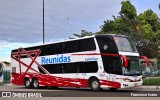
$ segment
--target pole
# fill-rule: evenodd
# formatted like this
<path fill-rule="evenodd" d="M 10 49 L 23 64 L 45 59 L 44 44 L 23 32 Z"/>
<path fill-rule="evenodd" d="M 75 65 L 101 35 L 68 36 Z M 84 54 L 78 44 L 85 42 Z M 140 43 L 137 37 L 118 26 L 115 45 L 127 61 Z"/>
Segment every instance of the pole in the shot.
<path fill-rule="evenodd" d="M 44 0 L 43 1 L 43 45 L 45 42 L 45 31 L 44 26 L 45 28 L 44 21 Z"/>

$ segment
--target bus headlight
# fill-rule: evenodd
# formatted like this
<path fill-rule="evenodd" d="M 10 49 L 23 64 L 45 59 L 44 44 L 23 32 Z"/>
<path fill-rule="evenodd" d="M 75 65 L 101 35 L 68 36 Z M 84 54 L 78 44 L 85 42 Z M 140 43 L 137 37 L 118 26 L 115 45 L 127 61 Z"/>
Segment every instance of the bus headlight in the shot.
<path fill-rule="evenodd" d="M 140 80 L 141 81 L 143 81 L 142 77 Z"/>
<path fill-rule="evenodd" d="M 128 79 L 122 79 L 126 82 L 130 82 L 130 80 Z"/>

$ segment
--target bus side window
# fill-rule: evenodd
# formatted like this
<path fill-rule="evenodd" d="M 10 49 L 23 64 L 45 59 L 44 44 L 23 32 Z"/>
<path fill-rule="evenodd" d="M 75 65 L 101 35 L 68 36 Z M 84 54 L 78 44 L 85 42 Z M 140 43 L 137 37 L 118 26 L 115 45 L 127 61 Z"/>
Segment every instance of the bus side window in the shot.
<path fill-rule="evenodd" d="M 107 36 L 107 40 L 108 48 L 109 46 L 108 52 L 113 53 L 117 53 L 118 50 L 116 45 L 113 39 L 112 39 L 108 37 Z M 116 51 L 116 49 L 117 49 L 117 50 Z"/>
<path fill-rule="evenodd" d="M 109 37 L 97 37 L 97 39 L 101 53 L 117 53 L 117 48 L 115 44 L 113 39 Z"/>
<path fill-rule="evenodd" d="M 48 55 L 56 54 L 56 51 L 54 46 L 52 45 L 47 45 L 46 47 L 46 51 L 45 51 L 47 54 Z"/>
<path fill-rule="evenodd" d="M 77 73 L 80 73 L 80 66 L 76 66 L 77 68 Z"/>
<path fill-rule="evenodd" d="M 78 64 L 78 72 L 81 73 L 88 73 L 97 72 L 98 70 L 98 66 L 97 61 L 92 61 L 90 62 L 80 62 L 76 63 Z"/>
<path fill-rule="evenodd" d="M 62 52 L 60 44 L 57 44 L 56 47 L 56 54 L 61 54 Z"/>
<path fill-rule="evenodd" d="M 60 66 L 62 67 L 62 73 L 66 73 L 66 70 L 64 65 Z"/>
<path fill-rule="evenodd" d="M 39 66 L 38 68 L 40 73 L 45 74 L 45 73 Z"/>
<path fill-rule="evenodd" d="M 65 63 L 63 67 L 64 73 L 77 73 L 77 68 L 75 63 L 67 63 L 66 65 Z"/>
<path fill-rule="evenodd" d="M 96 49 L 95 43 L 93 38 L 87 38 L 89 39 L 84 39 L 80 40 L 80 46 L 79 44 L 80 48 L 80 52 L 85 51 L 97 50 Z"/>
<path fill-rule="evenodd" d="M 62 45 L 62 53 L 67 53 L 67 46 L 64 42 Z"/>
<path fill-rule="evenodd" d="M 75 41 L 69 42 L 68 46 L 69 45 L 68 47 L 69 51 L 69 53 L 78 52 L 79 52 L 79 41 L 77 40 Z"/>

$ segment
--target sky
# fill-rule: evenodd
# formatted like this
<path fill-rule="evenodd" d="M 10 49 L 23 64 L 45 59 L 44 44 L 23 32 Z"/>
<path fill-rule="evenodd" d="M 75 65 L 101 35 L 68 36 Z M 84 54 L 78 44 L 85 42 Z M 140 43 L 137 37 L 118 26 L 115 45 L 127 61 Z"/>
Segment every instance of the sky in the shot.
<path fill-rule="evenodd" d="M 81 30 L 86 30 L 90 32 L 96 32 L 100 31 L 100 26 L 104 24 L 102 23 L 106 20 L 111 20 L 113 19 L 112 15 L 117 16 L 121 8 L 121 1 L 124 1 L 122 0 L 44 0 L 45 6 L 44 4 L 45 14 L 44 12 L 45 18 L 45 43 L 51 42 L 68 39 L 69 37 L 73 37 L 73 34 L 77 34 L 81 32 Z M 0 61 L 10 61 L 10 56 L 11 50 L 16 48 L 23 47 L 33 46 L 37 45 L 42 44 L 42 14 L 43 16 L 42 9 L 42 0 L 0 0 Z M 160 0 L 130 0 L 132 4 L 136 7 L 137 11 L 138 14 L 143 12 L 147 10 L 147 9 L 151 9 L 160 16 L 160 10 L 158 9 L 158 5 L 160 2 Z"/>

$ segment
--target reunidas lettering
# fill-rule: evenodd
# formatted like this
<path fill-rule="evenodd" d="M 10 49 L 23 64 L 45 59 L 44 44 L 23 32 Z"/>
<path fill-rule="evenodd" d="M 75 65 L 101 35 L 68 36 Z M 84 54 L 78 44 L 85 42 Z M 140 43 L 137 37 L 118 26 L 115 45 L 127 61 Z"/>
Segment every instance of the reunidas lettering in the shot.
<path fill-rule="evenodd" d="M 41 57 L 41 63 L 42 65 L 47 64 L 52 64 L 59 63 L 63 63 L 70 62 L 71 61 L 70 56 L 58 55 L 56 56 L 58 57 L 47 58 L 49 57 Z"/>

